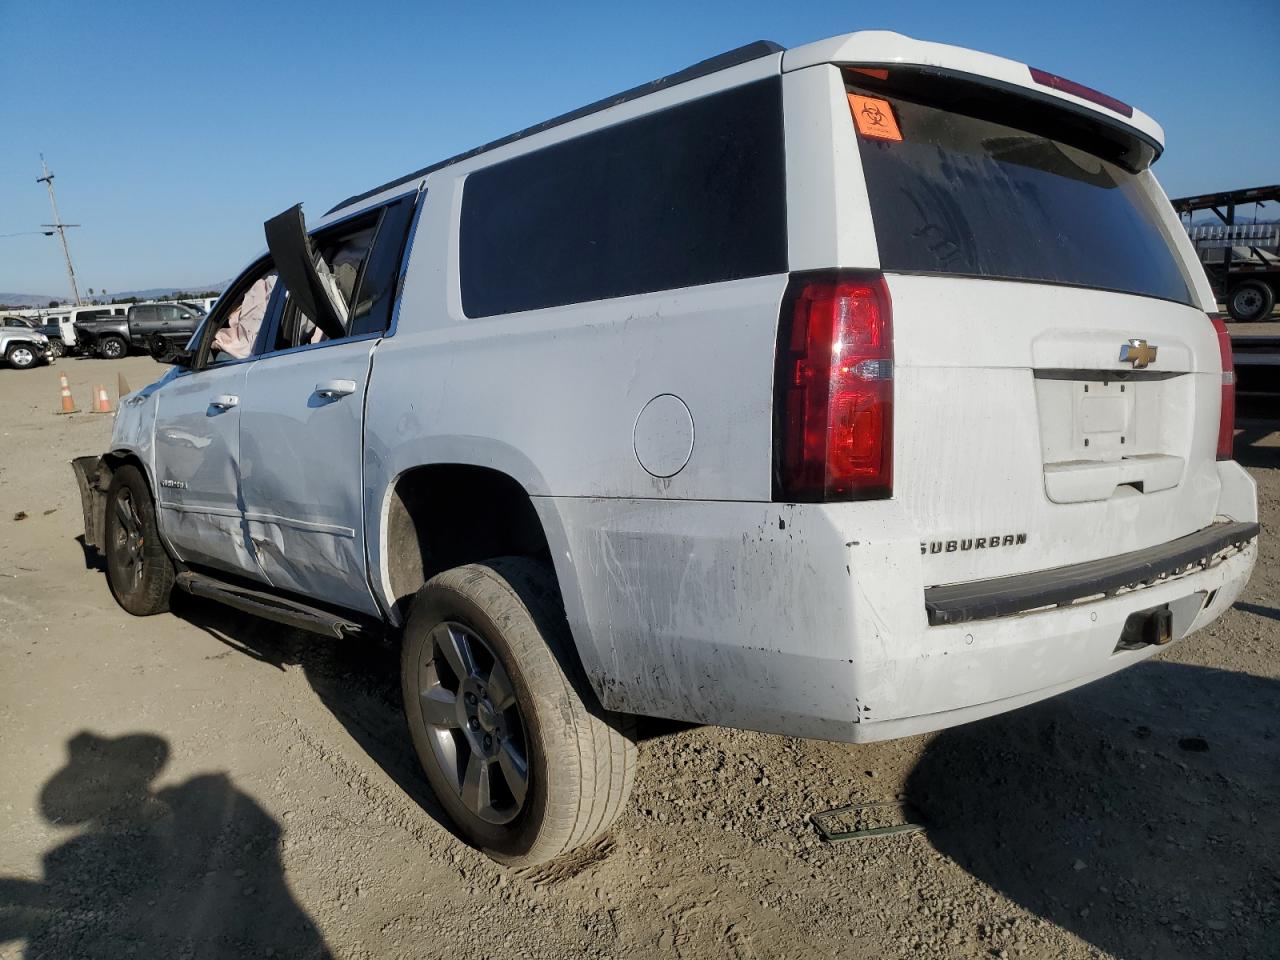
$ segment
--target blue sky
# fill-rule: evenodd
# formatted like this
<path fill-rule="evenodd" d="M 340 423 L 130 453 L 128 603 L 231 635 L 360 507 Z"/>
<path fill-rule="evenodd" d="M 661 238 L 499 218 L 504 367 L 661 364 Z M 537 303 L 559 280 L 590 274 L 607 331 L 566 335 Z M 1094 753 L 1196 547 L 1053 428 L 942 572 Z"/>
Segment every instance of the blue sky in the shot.
<path fill-rule="evenodd" d="M 121 289 L 205 283 L 229 278 L 262 243 L 262 220 L 298 201 L 316 217 L 337 200 L 418 167 L 757 38 L 790 46 L 857 29 L 887 29 L 1009 56 L 1087 84 L 1139 106 L 1164 124 L 1169 147 L 1156 172 L 1171 196 L 1280 181 L 1280 128 L 1273 101 L 1280 84 L 1280 4 L 1276 0 L 992 2 L 799 2 L 563 3 L 544 9 L 529 3 L 256 2 L 200 3 L 0 0 L 0 36 L 5 52 L 0 99 L 0 235 L 36 229 L 51 218 L 44 188 L 35 183 L 43 150 L 55 174 L 63 219 L 84 225 L 69 233 L 81 288 Z M 0 238 L 0 291 L 66 295 L 65 272 L 56 240 L 41 236 Z"/>

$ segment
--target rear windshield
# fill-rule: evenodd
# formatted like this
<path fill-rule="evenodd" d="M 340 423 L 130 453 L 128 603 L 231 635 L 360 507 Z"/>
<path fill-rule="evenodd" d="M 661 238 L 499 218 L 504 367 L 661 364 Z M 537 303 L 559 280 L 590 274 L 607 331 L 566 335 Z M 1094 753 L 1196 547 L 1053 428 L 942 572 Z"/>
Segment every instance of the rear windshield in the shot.
<path fill-rule="evenodd" d="M 1060 283 L 1136 294 L 1193 304 L 1188 282 L 1136 174 L 1088 152 L 1047 136 L 881 93 L 850 87 L 850 94 L 873 99 L 873 103 L 851 99 L 851 109 L 890 107 L 901 138 L 858 135 L 883 270 Z"/>

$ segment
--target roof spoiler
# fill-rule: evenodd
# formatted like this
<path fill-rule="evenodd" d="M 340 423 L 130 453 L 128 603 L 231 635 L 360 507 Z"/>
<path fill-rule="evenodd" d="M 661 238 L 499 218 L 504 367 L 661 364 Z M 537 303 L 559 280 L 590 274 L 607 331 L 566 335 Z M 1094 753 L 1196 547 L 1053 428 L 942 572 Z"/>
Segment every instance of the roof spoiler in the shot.
<path fill-rule="evenodd" d="M 821 64 L 864 69 L 872 68 L 911 72 L 931 78 L 929 102 L 936 102 L 936 81 L 940 79 L 967 84 L 970 91 L 985 90 L 1020 97 L 1060 116 L 1077 118 L 1071 126 L 1095 125 L 1098 129 L 1111 132 L 1109 139 L 1129 145 L 1115 159 L 1132 170 L 1146 169 L 1164 150 L 1164 130 L 1150 116 L 1126 103 L 1095 90 L 1016 61 L 960 47 L 918 40 L 888 31 L 862 31 L 787 50 L 782 57 L 782 70 L 788 72 Z"/>

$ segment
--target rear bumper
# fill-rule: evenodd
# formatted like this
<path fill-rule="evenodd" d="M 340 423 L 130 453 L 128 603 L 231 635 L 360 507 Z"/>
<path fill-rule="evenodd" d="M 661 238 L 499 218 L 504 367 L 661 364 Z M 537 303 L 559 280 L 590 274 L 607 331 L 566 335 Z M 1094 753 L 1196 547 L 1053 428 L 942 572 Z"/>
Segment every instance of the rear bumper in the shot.
<path fill-rule="evenodd" d="M 998 619 L 929 628 L 923 642 L 910 645 L 913 654 L 876 664 L 857 681 L 871 686 L 882 709 L 857 726 L 849 739 L 860 742 L 902 737 L 973 721 L 1053 696 L 1146 660 L 1165 647 L 1149 646 L 1127 652 L 1115 649 L 1129 614 L 1168 604 L 1174 612 L 1174 642 L 1180 641 L 1229 609 L 1250 577 L 1256 558 L 1256 539 L 1208 568 L 1116 597 Z"/>
<path fill-rule="evenodd" d="M 1057 569 L 1016 576 L 930 588 L 924 592 L 929 625 L 935 626 L 983 620 L 1074 603 L 1093 597 L 1108 596 L 1143 586 L 1164 578 L 1182 575 L 1197 567 L 1210 565 L 1221 552 L 1237 549 L 1258 536 L 1259 526 L 1256 522 L 1220 522 L 1183 538 L 1144 550 Z"/>
<path fill-rule="evenodd" d="M 1123 581 L 1054 607 L 977 620 L 929 625 L 917 531 L 892 500 L 833 505 L 535 498 L 562 586 L 568 617 L 589 681 L 608 709 L 791 735 L 856 742 L 906 736 L 984 717 L 1053 695 L 1141 661 L 1161 649 L 1116 650 L 1130 614 L 1169 604 L 1176 642 L 1228 610 L 1253 571 L 1256 504 L 1252 480 L 1236 463 L 1220 463 L 1220 513 L 1227 542 L 1217 551 L 1207 539 L 1194 550 L 1168 549 L 1159 564 L 1119 564 L 1129 571 Z M 1175 563 L 1162 579 L 1156 570 Z"/>

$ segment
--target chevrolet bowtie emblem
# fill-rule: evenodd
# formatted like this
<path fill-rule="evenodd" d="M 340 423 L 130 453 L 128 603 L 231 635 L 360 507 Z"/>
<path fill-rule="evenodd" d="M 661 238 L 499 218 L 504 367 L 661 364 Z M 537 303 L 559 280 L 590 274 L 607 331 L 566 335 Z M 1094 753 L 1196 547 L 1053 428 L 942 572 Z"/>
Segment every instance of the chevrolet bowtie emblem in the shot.
<path fill-rule="evenodd" d="M 1151 345 L 1144 339 L 1131 339 L 1121 347 L 1119 360 L 1123 362 L 1131 362 L 1135 369 L 1145 368 L 1156 360 L 1158 347 Z"/>

